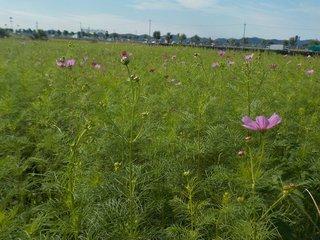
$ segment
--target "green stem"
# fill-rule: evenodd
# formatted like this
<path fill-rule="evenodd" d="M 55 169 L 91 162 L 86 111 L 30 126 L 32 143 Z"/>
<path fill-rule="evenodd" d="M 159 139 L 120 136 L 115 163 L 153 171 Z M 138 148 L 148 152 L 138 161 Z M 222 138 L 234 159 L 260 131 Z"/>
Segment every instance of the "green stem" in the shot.
<path fill-rule="evenodd" d="M 275 201 L 268 209 L 260 218 L 260 220 L 264 218 L 269 212 L 283 200 L 287 195 L 288 194 L 282 194 L 282 196 Z"/>

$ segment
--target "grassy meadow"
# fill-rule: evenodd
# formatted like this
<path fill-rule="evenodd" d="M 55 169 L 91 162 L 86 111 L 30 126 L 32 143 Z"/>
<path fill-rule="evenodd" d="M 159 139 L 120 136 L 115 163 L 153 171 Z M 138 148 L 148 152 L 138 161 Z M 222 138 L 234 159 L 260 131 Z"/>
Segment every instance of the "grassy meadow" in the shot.
<path fill-rule="evenodd" d="M 0 42 L 0 239 L 38 239 L 185 240 L 315 240 L 320 239 L 320 148 L 320 59 L 316 57 L 290 56 L 255 52 L 252 61 L 246 61 L 244 57 L 252 52 L 228 52 L 222 57 L 214 50 L 195 48 L 146 46 L 133 44 L 54 41 L 30 41 L 5 39 Z M 260 115 L 269 117 L 275 112 L 283 119 L 280 124 L 264 132 L 251 131 L 243 127 L 241 119 L 247 115 L 254 119 Z M 56 60 L 62 57 L 76 60 L 76 64 L 69 68 L 57 67 Z M 130 53 L 130 63 L 126 66 L 120 62 L 122 50 Z M 99 69 L 92 66 L 93 61 L 102 65 Z"/>

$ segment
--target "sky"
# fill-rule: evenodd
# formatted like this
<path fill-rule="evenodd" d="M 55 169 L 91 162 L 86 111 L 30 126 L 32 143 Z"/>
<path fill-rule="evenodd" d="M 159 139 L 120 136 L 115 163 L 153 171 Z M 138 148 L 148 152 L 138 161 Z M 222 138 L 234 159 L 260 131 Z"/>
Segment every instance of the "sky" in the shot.
<path fill-rule="evenodd" d="M 246 23 L 246 37 L 256 37 L 286 39 L 297 34 L 303 39 L 320 39 L 320 0 L 210 0 L 0 0 L 0 27 L 11 26 L 9 17 L 13 18 L 12 25 L 16 28 L 30 28 L 35 29 L 37 21 L 40 29 L 54 29 L 80 31 L 80 24 L 84 28 L 107 30 L 110 32 L 144 34 L 149 33 L 149 18 L 151 22 L 151 31 L 160 30 L 163 35 L 168 32 L 175 33 L 184 33 L 190 36 L 197 34 L 204 37 L 211 37 L 215 39 L 220 37 L 231 38 L 242 38 L 244 30 L 244 23 Z"/>

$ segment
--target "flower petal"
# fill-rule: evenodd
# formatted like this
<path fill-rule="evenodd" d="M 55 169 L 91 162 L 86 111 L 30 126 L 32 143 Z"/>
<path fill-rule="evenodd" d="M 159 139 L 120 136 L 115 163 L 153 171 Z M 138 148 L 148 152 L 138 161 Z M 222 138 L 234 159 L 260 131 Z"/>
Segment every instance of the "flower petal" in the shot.
<path fill-rule="evenodd" d="M 270 129 L 274 127 L 280 123 L 281 123 L 282 119 L 281 118 L 278 114 L 274 113 L 268 120 L 269 121 L 269 125 L 268 125 L 267 129 Z"/>
<path fill-rule="evenodd" d="M 266 130 L 269 124 L 269 123 L 268 119 L 264 116 L 259 116 L 256 118 L 256 122 L 259 127 L 259 130 Z"/>
<path fill-rule="evenodd" d="M 242 118 L 243 125 L 242 126 L 248 129 L 256 131 L 259 130 L 259 127 L 256 122 L 251 119 L 250 117 L 246 116 Z"/>

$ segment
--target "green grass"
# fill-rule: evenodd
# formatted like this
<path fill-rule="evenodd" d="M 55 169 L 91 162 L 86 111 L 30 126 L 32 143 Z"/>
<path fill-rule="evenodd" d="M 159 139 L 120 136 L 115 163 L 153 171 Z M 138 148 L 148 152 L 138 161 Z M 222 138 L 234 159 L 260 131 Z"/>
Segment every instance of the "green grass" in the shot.
<path fill-rule="evenodd" d="M 312 200 L 305 189 L 309 190 L 316 202 L 320 203 L 320 97 L 320 59 L 262 53 L 255 53 L 253 63 L 244 63 L 244 52 L 229 52 L 223 59 L 213 50 L 177 47 L 153 47 L 130 44 L 118 44 L 54 41 L 41 42 L 6 39 L 0 42 L 0 239 L 129 239 L 215 240 L 320 239 L 320 217 Z M 261 136 L 242 127 L 241 118 L 248 114 L 254 118 L 259 115 L 269 116 L 275 112 L 282 116 L 282 123 Z M 131 53 L 130 72 L 141 78 L 139 82 L 130 81 L 126 67 L 120 63 L 120 54 L 124 49 Z M 77 59 L 77 65 L 71 69 L 60 69 L 54 62 L 61 56 Z M 102 64 L 100 71 L 91 67 L 93 59 Z M 312 76 L 307 76 L 305 71 L 313 68 L 317 72 Z M 217 60 L 222 65 L 214 70 L 210 65 Z M 226 63 L 227 57 L 236 62 L 230 68 Z M 87 56 L 90 60 L 81 66 L 81 60 Z M 238 156 L 239 150 L 245 150 L 245 157 Z M 269 69 L 274 62 L 278 65 L 276 70 Z M 251 141 L 245 141 L 245 136 L 251 136 Z"/>

